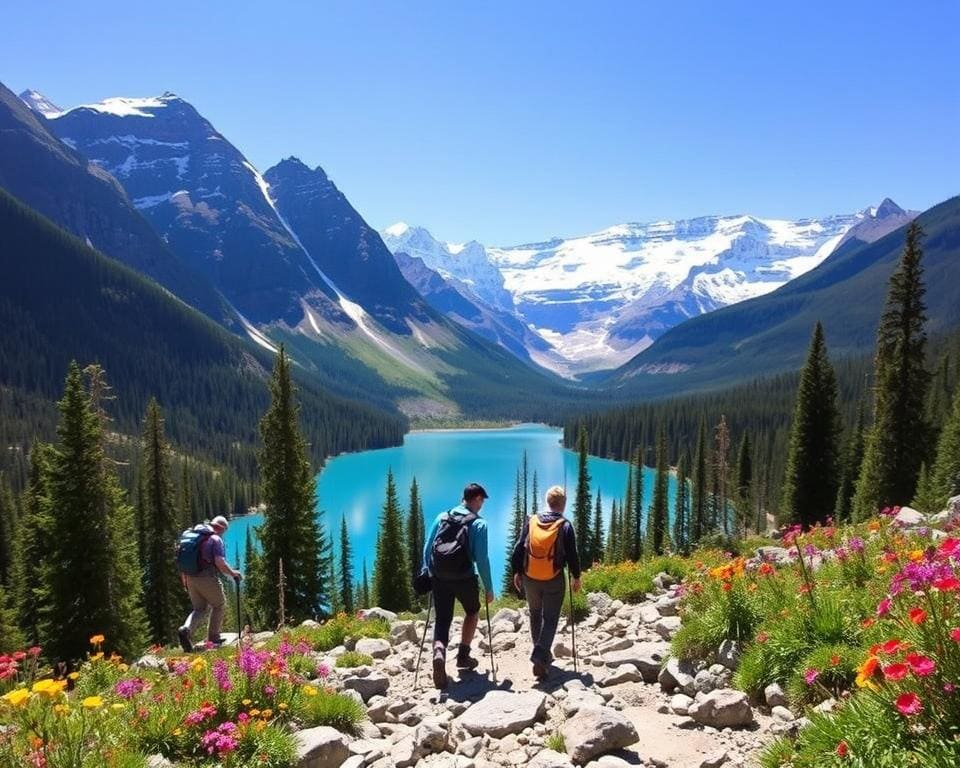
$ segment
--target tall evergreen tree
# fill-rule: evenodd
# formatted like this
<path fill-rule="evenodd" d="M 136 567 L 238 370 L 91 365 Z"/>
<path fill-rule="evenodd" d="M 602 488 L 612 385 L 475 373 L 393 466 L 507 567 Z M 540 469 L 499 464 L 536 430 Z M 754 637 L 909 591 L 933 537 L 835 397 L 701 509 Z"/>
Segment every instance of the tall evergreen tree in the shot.
<path fill-rule="evenodd" d="M 628 474 L 624 500 L 620 507 L 618 523 L 619 560 L 637 559 L 636 551 L 643 546 L 637 540 L 637 532 L 640 520 L 636 517 L 639 512 L 639 506 L 634 503 L 634 471 L 642 471 L 642 468 L 636 469 L 632 460 L 628 464 Z"/>
<path fill-rule="evenodd" d="M 829 360 L 822 325 L 818 322 L 815 327 L 805 364 L 801 374 L 789 441 L 781 511 L 783 518 L 807 528 L 816 523 L 824 523 L 834 510 L 840 478 L 840 456 L 839 443 L 841 424 L 837 403 L 837 385 L 833 368 Z"/>
<path fill-rule="evenodd" d="M 860 473 L 864 454 L 865 442 L 864 408 L 861 400 L 858 409 L 857 418 L 853 428 L 848 438 L 844 453 L 841 475 L 834 512 L 835 521 L 842 523 L 851 521 L 852 516 L 853 500 L 857 479 Z"/>
<path fill-rule="evenodd" d="M 711 485 L 713 489 L 712 498 L 712 526 L 718 530 L 722 530 L 725 535 L 729 535 L 728 484 L 728 465 L 729 433 L 725 415 L 721 414 L 719 422 L 715 430 L 715 440 L 713 454 Z"/>
<path fill-rule="evenodd" d="M 660 555 L 664 552 L 667 541 L 668 523 L 668 500 L 669 466 L 666 437 L 662 424 L 658 430 L 656 456 L 656 474 L 652 502 L 649 515 L 649 530 L 648 541 L 649 551 L 653 554 Z"/>
<path fill-rule="evenodd" d="M 954 395 L 953 406 L 948 420 L 942 429 L 937 447 L 936 458 L 931 475 L 932 493 L 935 505 L 942 508 L 948 499 L 960 493 L 960 386 L 958 386 Z"/>
<path fill-rule="evenodd" d="M 13 606 L 13 600 L 5 588 L 0 584 L 0 653 L 7 654 L 22 650 L 24 643 L 24 636 L 18 623 L 16 611 Z"/>
<path fill-rule="evenodd" d="M 642 447 L 637 449 L 634 460 L 635 468 L 633 475 L 633 509 L 631 513 L 632 522 L 634 527 L 632 541 L 631 559 L 639 560 L 644 550 L 643 519 L 644 484 L 644 452 Z"/>
<path fill-rule="evenodd" d="M 951 406 L 952 394 L 949 351 L 941 355 L 940 360 L 930 382 L 930 386 L 926 406 L 926 416 L 930 431 L 931 444 L 936 445 L 939 440 L 942 424 L 949 418 Z"/>
<path fill-rule="evenodd" d="M 529 473 L 528 458 L 526 450 L 524 450 L 522 458 L 522 485 L 523 489 L 522 498 L 522 503 L 523 517 L 526 519 L 529 515 L 529 502 L 528 485 Z"/>
<path fill-rule="evenodd" d="M 27 642 L 35 647 L 41 643 L 40 621 L 41 597 L 43 586 L 41 567 L 47 556 L 47 542 L 43 535 L 44 510 L 48 500 L 49 463 L 52 457 L 52 447 L 36 441 L 30 453 L 30 466 L 28 483 L 23 495 L 22 512 L 16 533 L 11 581 L 11 593 L 12 603 Z"/>
<path fill-rule="evenodd" d="M 746 531 L 752 521 L 753 460 L 749 434 L 744 430 L 737 456 L 735 489 L 737 497 L 738 534 Z"/>
<path fill-rule="evenodd" d="M 591 550 L 593 562 L 602 562 L 604 554 L 603 517 L 601 490 L 598 487 L 595 505 L 593 524 L 591 528 L 592 537 Z"/>
<path fill-rule="evenodd" d="M 588 440 L 586 427 L 581 425 L 578 435 L 577 447 L 578 453 L 578 476 L 574 507 L 575 521 L 575 528 L 578 546 L 583 553 L 590 555 L 589 549 L 591 540 L 591 508 L 590 477 L 588 469 L 588 459 L 587 450 Z M 589 567 L 592 563 L 584 557 L 584 567 Z"/>
<path fill-rule="evenodd" d="M 153 639 L 162 643 L 171 640 L 181 620 L 185 604 L 184 593 L 171 549 L 179 531 L 180 513 L 175 504 L 169 464 L 169 451 L 164 432 L 164 421 L 158 403 L 152 397 L 148 404 L 144 424 L 142 471 L 144 491 L 143 508 L 140 515 L 144 528 L 144 551 L 143 570 L 146 611 Z"/>
<path fill-rule="evenodd" d="M 376 552 L 376 561 L 374 571 L 374 588 L 377 602 L 380 607 L 395 612 L 411 610 L 411 579 L 408 569 L 407 550 L 405 546 L 401 516 L 392 470 L 388 470 L 385 498 L 383 506 Z"/>
<path fill-rule="evenodd" d="M 690 535 L 690 545 L 696 545 L 709 531 L 708 511 L 709 501 L 708 476 L 707 470 L 708 458 L 705 418 L 701 415 L 694 457 L 692 478 L 693 484 Z"/>
<path fill-rule="evenodd" d="M 185 459 L 181 464 L 180 506 L 181 527 L 186 528 L 196 524 L 195 514 L 188 473 L 188 463 Z"/>
<path fill-rule="evenodd" d="M 352 614 L 355 609 L 353 594 L 352 556 L 345 514 L 341 519 L 340 536 L 340 596 L 343 608 L 348 614 Z"/>
<path fill-rule="evenodd" d="M 406 540 L 408 551 L 409 571 L 412 575 L 419 573 L 422 563 L 425 534 L 425 525 L 422 508 L 422 503 L 416 478 L 414 477 L 411 484 L 409 505 L 407 518 L 406 535 Z"/>
<path fill-rule="evenodd" d="M 689 551 L 689 530 L 690 498 L 687 476 L 687 456 L 683 453 L 678 462 L 676 478 L 676 492 L 674 512 L 674 528 L 673 535 L 674 545 L 678 552 L 685 554 Z"/>
<path fill-rule="evenodd" d="M 620 561 L 620 535 L 621 525 L 618 514 L 616 500 L 611 501 L 611 507 L 606 545 L 605 560 L 606 563 L 615 563 Z"/>
<path fill-rule="evenodd" d="M 268 626 L 268 618 L 261 613 L 260 607 L 265 602 L 260 596 L 263 586 L 262 563 L 260 554 L 254 546 L 254 533 L 252 527 L 246 529 L 244 556 L 244 578 L 241 584 L 241 593 L 244 599 L 244 604 L 251 623 L 256 626 Z"/>
<path fill-rule="evenodd" d="M 362 569 L 361 599 L 362 603 L 362 608 L 371 608 L 371 596 L 366 559 L 364 559 Z"/>
<path fill-rule="evenodd" d="M 295 388 L 291 380 L 289 360 L 281 344 L 270 383 L 271 405 L 259 424 L 263 443 L 258 458 L 265 519 L 257 531 L 261 547 L 261 570 L 264 588 L 257 591 L 258 609 L 271 625 L 280 619 L 278 590 L 265 586 L 277 583 L 281 560 L 284 574 L 283 598 L 285 619 L 295 621 L 314 617 L 319 609 L 323 592 L 323 579 L 326 569 L 322 558 L 325 541 L 316 513 L 316 488 L 299 422 L 300 409 Z"/>
<path fill-rule="evenodd" d="M 854 498 L 854 517 L 861 521 L 885 506 L 907 504 L 913 497 L 921 465 L 929 453 L 929 426 L 926 421 L 925 407 L 929 376 L 924 366 L 926 342 L 924 292 L 920 225 L 915 221 L 908 226 L 905 248 L 896 271 L 891 278 L 886 305 L 879 324 L 875 364 L 874 421 L 867 438 L 864 459 Z"/>
<path fill-rule="evenodd" d="M 516 543 L 520 538 L 527 519 L 524 513 L 522 495 L 522 472 L 519 468 L 516 474 L 514 499 L 505 558 L 507 565 L 504 570 L 502 589 L 505 594 L 510 594 L 513 588 L 513 577 L 512 570 L 509 566 Z"/>
<path fill-rule="evenodd" d="M 537 471 L 534 470 L 532 482 L 531 508 L 530 512 L 532 516 L 538 514 L 539 509 L 538 488 L 538 482 Z"/>
<path fill-rule="evenodd" d="M 13 492 L 7 477 L 4 473 L 0 472 L 0 585 L 9 585 L 13 562 L 14 536 L 17 525 L 17 512 Z"/>
<path fill-rule="evenodd" d="M 47 555 L 41 565 L 40 624 L 42 642 L 48 656 L 56 660 L 81 658 L 89 648 L 89 638 L 95 634 L 105 634 L 107 647 L 129 657 L 142 650 L 146 637 L 146 622 L 141 603 L 142 594 L 132 508 L 124 501 L 121 489 L 105 458 L 102 422 L 84 386 L 79 366 L 73 361 L 68 372 L 64 396 L 59 403 L 58 443 L 50 458 L 46 487 L 49 494 L 42 513 L 41 531 Z"/>

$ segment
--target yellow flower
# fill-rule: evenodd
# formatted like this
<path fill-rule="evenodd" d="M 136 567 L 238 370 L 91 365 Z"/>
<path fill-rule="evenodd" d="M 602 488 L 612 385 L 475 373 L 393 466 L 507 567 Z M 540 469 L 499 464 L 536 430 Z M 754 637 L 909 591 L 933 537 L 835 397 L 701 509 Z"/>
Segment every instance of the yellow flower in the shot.
<path fill-rule="evenodd" d="M 103 706 L 104 702 L 100 696 L 89 696 L 82 701 L 82 706 L 86 709 L 95 710 Z"/>
<path fill-rule="evenodd" d="M 124 709 L 124 705 L 120 703 L 115 703 L 111 705 L 111 709 L 118 711 Z"/>
<path fill-rule="evenodd" d="M 266 720 L 271 718 L 273 714 L 273 713 L 272 709 L 268 708 L 269 709 L 264 709 L 261 714 L 262 718 Z"/>
<path fill-rule="evenodd" d="M 71 672 L 67 677 L 71 680 L 76 681 L 80 676 L 78 672 Z"/>
<path fill-rule="evenodd" d="M 309 685 L 304 685 L 302 690 L 304 694 L 311 697 L 318 695 L 318 690 L 316 687 Z"/>
<path fill-rule="evenodd" d="M 96 646 L 102 644 L 105 640 L 105 636 L 102 634 L 97 634 L 92 636 L 89 641 L 91 645 Z"/>
<path fill-rule="evenodd" d="M 90 657 L 90 661 L 96 661 L 102 659 L 104 655 L 102 651 L 101 651 L 91 656 Z"/>
<path fill-rule="evenodd" d="M 285 703 L 281 703 L 278 705 L 278 709 L 282 711 L 286 711 L 288 709 L 288 705 Z"/>
<path fill-rule="evenodd" d="M 246 698 L 242 700 L 242 704 L 245 706 L 250 706 L 248 705 L 252 704 L 252 700 L 248 698 Z"/>
<path fill-rule="evenodd" d="M 256 717 L 260 714 L 260 710 L 255 708 L 250 710 L 249 713 L 251 717 Z"/>
<path fill-rule="evenodd" d="M 20 688 L 9 692 L 2 697 L 2 700 L 15 707 L 23 707 L 28 701 L 31 694 L 26 688 Z"/>
<path fill-rule="evenodd" d="M 908 555 L 909 559 L 914 562 L 918 562 L 924 558 L 924 554 L 923 550 L 917 549 L 909 552 Z"/>
<path fill-rule="evenodd" d="M 46 679 L 35 682 L 32 688 L 32 692 L 40 694 L 49 699 L 55 698 L 63 691 L 66 686 L 66 681 L 63 680 L 59 681 L 51 679 Z"/>
<path fill-rule="evenodd" d="M 59 704 L 54 706 L 54 712 L 58 715 L 67 715 L 70 711 L 70 706 L 63 704 Z"/>
<path fill-rule="evenodd" d="M 200 672 L 206 669 L 207 665 L 205 659 L 198 657 L 193 660 L 191 664 L 191 668 L 196 672 Z"/>
<path fill-rule="evenodd" d="M 123 672 L 124 672 L 128 671 L 129 667 L 126 663 L 122 663 L 119 665 L 119 669 Z"/>
<path fill-rule="evenodd" d="M 182 729 L 178 727 L 174 729 L 172 733 L 173 733 L 174 736 L 180 736 L 182 733 Z"/>

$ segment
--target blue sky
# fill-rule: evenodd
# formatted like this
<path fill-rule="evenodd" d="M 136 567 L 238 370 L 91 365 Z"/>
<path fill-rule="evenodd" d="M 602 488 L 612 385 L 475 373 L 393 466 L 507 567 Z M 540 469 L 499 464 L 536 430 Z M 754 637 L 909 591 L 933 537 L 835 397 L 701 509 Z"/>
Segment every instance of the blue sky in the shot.
<path fill-rule="evenodd" d="M 443 238 L 509 244 L 591 232 L 614 223 L 742 212 L 795 218 L 852 211 L 890 196 L 905 206 L 923 208 L 960 192 L 960 68 L 956 46 L 960 3 L 946 0 L 914 4 L 886 2 L 637 2 L 555 3 L 515 2 L 179 2 L 154 3 L 46 1 L 5 7 L 0 80 L 17 91 L 33 86 L 64 107 L 118 95 L 154 95 L 171 89 L 190 101 L 262 170 L 290 154 L 324 168 L 371 224 L 381 228 L 399 219 L 424 225 Z"/>

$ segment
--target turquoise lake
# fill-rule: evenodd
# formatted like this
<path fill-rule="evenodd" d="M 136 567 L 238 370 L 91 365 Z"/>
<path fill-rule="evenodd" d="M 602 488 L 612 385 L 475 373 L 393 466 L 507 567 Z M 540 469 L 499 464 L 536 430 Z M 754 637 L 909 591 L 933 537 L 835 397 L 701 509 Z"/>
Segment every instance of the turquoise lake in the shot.
<path fill-rule="evenodd" d="M 479 482 L 490 494 L 481 515 L 488 520 L 491 565 L 497 587 L 503 572 L 517 470 L 527 452 L 530 482 L 537 472 L 541 509 L 544 491 L 553 484 L 566 485 L 569 496 L 568 515 L 572 516 L 572 498 L 577 482 L 577 454 L 563 448 L 561 429 L 533 424 L 525 424 L 509 428 L 485 430 L 445 430 L 408 433 L 402 446 L 342 455 L 329 460 L 317 478 L 318 514 L 329 536 L 333 534 L 338 548 L 340 519 L 345 514 L 352 544 L 355 573 L 359 579 L 364 560 L 372 574 L 380 514 L 384 504 L 387 469 L 393 470 L 401 507 L 408 509 L 410 484 L 416 476 L 423 502 L 427 531 L 436 515 L 459 503 L 463 487 L 470 482 Z M 604 526 L 608 522 L 611 502 L 624 497 L 628 472 L 627 463 L 590 457 L 588 462 L 593 497 L 599 489 L 602 495 Z M 229 561 L 242 556 L 247 528 L 262 522 L 257 515 L 234 519 L 225 538 Z M 654 470 L 645 468 L 644 509 L 648 508 L 652 498 Z M 671 477 L 671 509 L 675 485 Z"/>

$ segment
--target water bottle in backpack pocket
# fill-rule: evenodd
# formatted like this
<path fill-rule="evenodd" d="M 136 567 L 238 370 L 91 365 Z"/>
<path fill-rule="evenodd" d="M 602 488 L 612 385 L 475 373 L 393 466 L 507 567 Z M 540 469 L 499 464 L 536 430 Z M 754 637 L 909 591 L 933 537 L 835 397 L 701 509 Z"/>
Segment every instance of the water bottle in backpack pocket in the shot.
<path fill-rule="evenodd" d="M 210 526 L 200 524 L 184 531 L 179 538 L 175 550 L 177 568 L 182 574 L 194 576 L 201 574 L 208 563 L 202 562 L 202 548 L 204 544 L 214 532 Z"/>
<path fill-rule="evenodd" d="M 432 574 L 438 579 L 452 581 L 469 578 L 475 572 L 469 546 L 469 530 L 471 523 L 479 517 L 475 514 L 461 515 L 449 512 L 442 516 L 432 546 Z"/>

